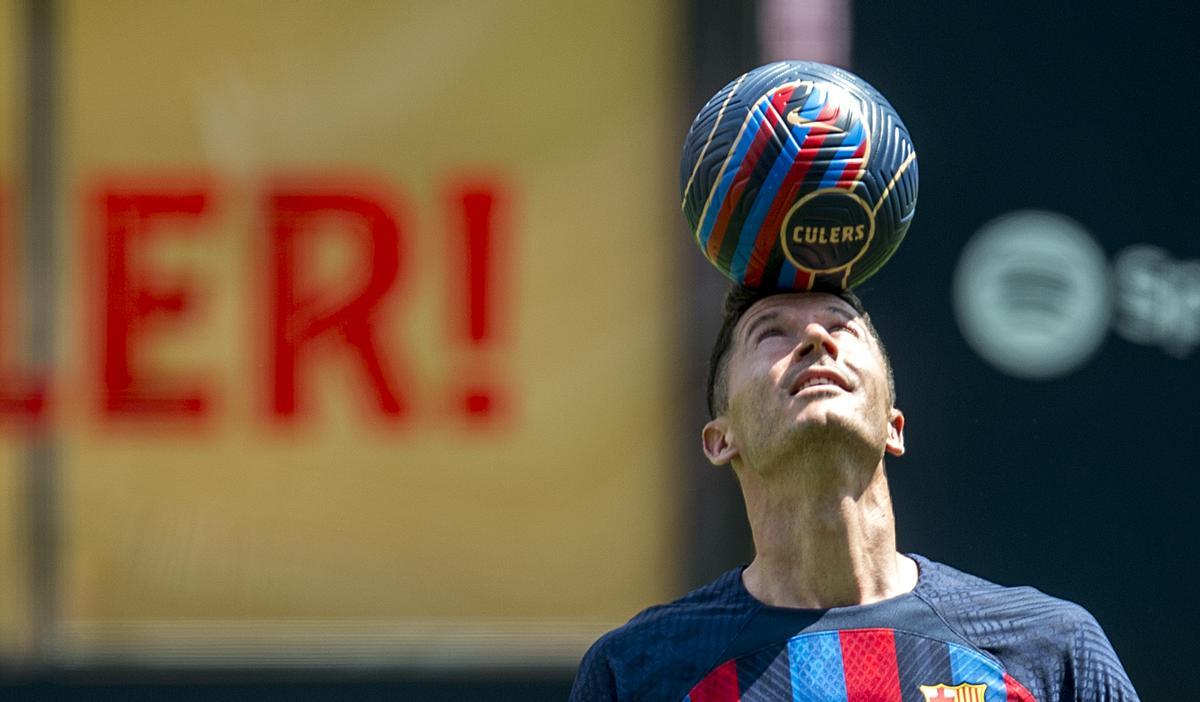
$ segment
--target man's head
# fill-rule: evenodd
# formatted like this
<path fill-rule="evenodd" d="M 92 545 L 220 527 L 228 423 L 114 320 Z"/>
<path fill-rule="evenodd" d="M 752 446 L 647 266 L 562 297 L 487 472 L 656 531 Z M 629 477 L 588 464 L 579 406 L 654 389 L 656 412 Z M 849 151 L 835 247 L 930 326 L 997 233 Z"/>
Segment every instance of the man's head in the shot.
<path fill-rule="evenodd" d="M 756 303 L 770 296 L 786 294 L 786 291 L 770 290 L 757 290 L 736 285 L 729 290 L 724 302 L 722 324 L 711 352 L 706 397 L 710 420 L 724 412 L 727 402 L 727 374 L 730 349 L 736 327 L 747 311 Z M 860 299 L 851 290 L 821 291 L 840 298 L 858 314 L 877 345 L 887 368 L 890 399 L 895 402 L 895 388 L 892 368 L 883 343 Z"/>
<path fill-rule="evenodd" d="M 891 368 L 883 344 L 858 298 L 852 292 L 836 290 L 799 293 L 780 291 L 758 291 L 736 286 L 726 296 L 722 326 L 711 354 L 707 394 L 711 421 L 705 433 L 706 450 L 713 459 L 709 440 L 711 427 L 736 428 L 744 448 L 757 433 L 772 441 L 785 429 L 779 423 L 839 426 L 874 442 L 882 431 L 900 432 L 904 417 L 893 407 L 895 394 Z M 888 452 L 902 452 L 902 439 L 898 446 L 887 445 Z"/>

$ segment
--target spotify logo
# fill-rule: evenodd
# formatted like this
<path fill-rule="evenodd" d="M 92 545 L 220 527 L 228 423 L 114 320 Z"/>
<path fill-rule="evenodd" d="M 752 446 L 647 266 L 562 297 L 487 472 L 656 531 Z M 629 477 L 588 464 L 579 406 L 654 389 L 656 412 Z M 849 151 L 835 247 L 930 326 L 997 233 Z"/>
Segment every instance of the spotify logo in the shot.
<path fill-rule="evenodd" d="M 1010 375 L 1027 379 L 1050 379 L 1065 375 L 1086 362 L 1097 350 L 1108 332 L 1112 308 L 1111 278 L 1105 254 L 1083 226 L 1063 215 L 1042 211 L 1016 211 L 989 222 L 977 232 L 964 249 L 955 274 L 953 299 L 959 327 L 970 346 L 994 367 Z"/>

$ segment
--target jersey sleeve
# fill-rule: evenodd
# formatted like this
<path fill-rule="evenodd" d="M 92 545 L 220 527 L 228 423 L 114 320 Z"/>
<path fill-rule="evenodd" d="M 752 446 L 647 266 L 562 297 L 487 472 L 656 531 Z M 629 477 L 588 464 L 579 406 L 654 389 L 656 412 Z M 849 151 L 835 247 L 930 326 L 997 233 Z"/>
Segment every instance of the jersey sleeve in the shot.
<path fill-rule="evenodd" d="M 974 645 L 999 659 L 1014 679 L 1027 689 L 1038 702 L 1135 702 L 1139 699 L 1110 642 L 1094 617 L 1080 605 L 1047 595 L 1031 587 L 1004 587 L 924 559 L 919 559 L 924 575 L 917 594 L 928 601 L 951 627 Z"/>
<path fill-rule="evenodd" d="M 613 701 L 632 702 L 668 702 L 681 699 L 714 663 L 758 606 L 740 587 L 741 568 L 726 573 L 708 585 L 693 591 L 675 602 L 645 609 L 624 625 L 602 636 L 586 653 L 579 667 L 570 698 L 571 702 Z"/>
<path fill-rule="evenodd" d="M 1010 618 L 986 633 L 978 628 L 970 633 L 984 648 L 1006 662 L 1017 678 L 1029 681 L 1030 690 L 1039 702 L 1138 702 L 1138 697 L 1111 644 L 1098 622 L 1087 610 L 1076 604 L 1049 597 L 1031 588 L 1014 588 L 1008 592 L 1012 601 L 1024 604 L 1024 613 L 1009 613 Z"/>
<path fill-rule="evenodd" d="M 618 700 L 615 675 L 602 651 L 601 641 L 590 648 L 584 657 L 577 672 L 568 702 L 608 702 Z"/>
<path fill-rule="evenodd" d="M 1107 637 L 1094 617 L 1079 607 L 1079 614 L 1076 618 L 1070 663 L 1070 673 L 1066 678 L 1074 681 L 1073 697 L 1063 697 L 1080 702 L 1138 702 L 1139 698 Z"/>

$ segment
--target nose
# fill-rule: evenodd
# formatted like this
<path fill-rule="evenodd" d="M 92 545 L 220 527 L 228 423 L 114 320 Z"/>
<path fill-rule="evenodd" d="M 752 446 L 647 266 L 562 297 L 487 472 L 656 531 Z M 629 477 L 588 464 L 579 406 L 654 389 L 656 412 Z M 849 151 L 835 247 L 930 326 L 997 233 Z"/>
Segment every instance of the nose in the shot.
<path fill-rule="evenodd" d="M 836 341 L 824 326 L 814 322 L 805 326 L 800 340 L 793 352 L 794 360 L 798 361 L 815 352 L 823 352 L 832 358 L 836 360 L 839 354 L 839 348 Z"/>

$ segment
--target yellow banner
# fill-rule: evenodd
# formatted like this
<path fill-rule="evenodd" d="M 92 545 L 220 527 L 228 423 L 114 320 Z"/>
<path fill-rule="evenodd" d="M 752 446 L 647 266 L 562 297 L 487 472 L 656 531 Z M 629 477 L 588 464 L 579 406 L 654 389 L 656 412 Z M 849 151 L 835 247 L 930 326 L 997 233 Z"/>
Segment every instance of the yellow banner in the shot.
<path fill-rule="evenodd" d="M 20 418 L 10 422 L 1 418 L 0 431 L 7 432 L 8 440 L 0 441 L 0 660 L 13 661 L 28 653 L 32 632 L 32 606 L 29 595 L 31 563 L 27 478 L 28 460 L 25 450 L 26 426 Z M 20 237 L 15 200 L 21 192 L 13 186 L 22 168 L 24 140 L 12 138 L 21 133 L 24 126 L 20 107 L 25 102 L 23 80 L 25 48 L 20 7 L 13 1 L 0 1 L 0 84 L 0 152 L 0 245 L 6 253 L 16 250 L 15 241 Z M 0 255 L 0 344 L 0 378 L 5 378 L 24 360 L 25 314 L 12 303 L 19 292 L 21 271 L 10 255 Z M 0 387 L 0 406 L 5 405 L 6 393 Z"/>
<path fill-rule="evenodd" d="M 512 2 L 64 2 L 60 12 L 62 229 L 58 365 L 44 401 L 59 455 L 62 578 L 58 643 L 68 659 L 108 661 L 340 660 L 430 663 L 573 662 L 596 633 L 672 592 L 676 571 L 670 380 L 674 169 L 678 118 L 672 10 L 656 2 Z"/>

